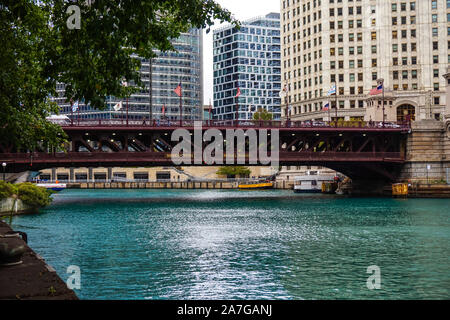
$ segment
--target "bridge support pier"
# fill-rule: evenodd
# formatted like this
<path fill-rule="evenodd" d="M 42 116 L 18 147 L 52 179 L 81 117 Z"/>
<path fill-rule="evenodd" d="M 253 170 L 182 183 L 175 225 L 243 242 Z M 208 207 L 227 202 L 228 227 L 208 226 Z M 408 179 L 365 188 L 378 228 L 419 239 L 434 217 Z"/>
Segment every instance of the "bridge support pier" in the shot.
<path fill-rule="evenodd" d="M 93 168 L 91 167 L 89 167 L 88 170 L 88 182 L 93 182 L 94 180 L 93 172 Z"/>
<path fill-rule="evenodd" d="M 407 152 L 406 161 L 399 175 L 398 182 L 426 183 L 447 182 L 447 175 L 450 174 L 450 134 L 446 133 L 446 128 L 444 122 L 433 120 L 423 120 L 412 123 L 412 131 L 408 138 L 407 145 Z"/>
<path fill-rule="evenodd" d="M 385 180 L 365 179 L 359 179 L 355 180 L 352 180 L 352 187 L 349 193 L 354 196 L 382 196 L 386 195 L 386 191 L 391 187 L 391 183 Z"/>

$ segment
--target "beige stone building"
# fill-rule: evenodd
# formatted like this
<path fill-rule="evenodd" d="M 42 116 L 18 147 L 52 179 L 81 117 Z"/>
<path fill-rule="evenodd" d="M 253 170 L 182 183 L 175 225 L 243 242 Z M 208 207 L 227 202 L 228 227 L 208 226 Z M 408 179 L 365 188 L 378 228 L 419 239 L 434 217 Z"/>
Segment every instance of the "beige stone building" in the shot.
<path fill-rule="evenodd" d="M 42 169 L 39 178 L 43 180 L 66 182 L 95 182 L 116 181 L 120 182 L 125 181 L 137 181 L 142 182 L 163 181 L 184 182 L 190 180 L 205 180 L 226 179 L 227 177 L 216 175 L 220 167 L 157 167 L 125 168 L 120 167 L 106 168 L 101 167 L 85 168 L 61 168 Z M 278 172 L 277 168 L 269 167 L 249 167 L 251 171 L 249 178 L 263 178 L 271 176 Z"/>
<path fill-rule="evenodd" d="M 347 120 L 358 119 L 368 120 L 372 116 L 374 121 L 381 121 L 383 116 L 378 100 L 370 99 L 369 92 L 377 86 L 377 80 L 383 79 L 388 98 L 385 108 L 386 120 L 391 121 L 409 118 L 413 120 L 434 119 L 442 120 L 447 100 L 446 93 L 446 80 L 443 76 L 447 71 L 450 59 L 450 1 L 440 0 L 281 0 L 282 64 L 283 86 L 288 87 L 288 94 L 282 106 L 283 115 L 286 116 L 287 105 L 291 106 L 290 117 L 294 120 L 327 120 L 335 118 L 335 97 L 328 97 L 328 91 L 334 83 L 337 88 L 337 96 L 338 118 Z M 323 111 L 323 105 L 331 101 L 331 112 Z M 369 106 L 377 108 L 367 117 L 366 110 Z"/>

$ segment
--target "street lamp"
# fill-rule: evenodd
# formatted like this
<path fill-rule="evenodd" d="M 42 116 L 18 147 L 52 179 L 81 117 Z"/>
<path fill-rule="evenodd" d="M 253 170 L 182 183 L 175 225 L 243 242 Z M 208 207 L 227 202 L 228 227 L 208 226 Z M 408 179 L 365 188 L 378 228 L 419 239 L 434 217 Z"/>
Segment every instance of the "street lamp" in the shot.
<path fill-rule="evenodd" d="M 3 181 L 6 181 L 5 176 L 5 170 L 7 165 L 4 161 L 2 164 L 3 170 Z"/>

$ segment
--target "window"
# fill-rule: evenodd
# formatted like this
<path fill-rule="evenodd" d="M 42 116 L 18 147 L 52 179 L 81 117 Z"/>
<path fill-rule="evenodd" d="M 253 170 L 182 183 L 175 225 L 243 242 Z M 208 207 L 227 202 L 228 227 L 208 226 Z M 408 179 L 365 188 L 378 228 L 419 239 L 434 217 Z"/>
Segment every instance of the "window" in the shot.
<path fill-rule="evenodd" d="M 434 69 L 433 72 L 434 79 L 435 78 L 439 78 L 439 70 L 438 69 Z"/>
<path fill-rule="evenodd" d="M 440 105 L 440 97 L 434 97 L 434 105 Z"/>
<path fill-rule="evenodd" d="M 438 18 L 437 14 L 432 14 L 432 23 L 437 23 L 438 22 Z"/>

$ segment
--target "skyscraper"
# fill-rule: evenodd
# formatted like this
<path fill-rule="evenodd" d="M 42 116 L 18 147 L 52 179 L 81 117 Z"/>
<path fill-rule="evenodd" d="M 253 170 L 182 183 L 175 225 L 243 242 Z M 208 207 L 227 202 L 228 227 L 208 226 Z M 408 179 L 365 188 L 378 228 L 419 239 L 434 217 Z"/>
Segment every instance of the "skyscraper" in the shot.
<path fill-rule="evenodd" d="M 280 15 L 276 13 L 270 13 L 265 16 L 255 18 L 242 22 L 242 26 L 239 30 L 229 25 L 214 31 L 213 39 L 214 59 L 214 117 L 220 120 L 241 119 L 252 119 L 253 113 L 259 109 L 264 109 L 273 114 L 273 119 L 280 119 L 281 114 L 279 93 L 281 89 L 280 30 Z M 236 97 L 239 87 L 240 95 Z"/>
<path fill-rule="evenodd" d="M 150 60 L 141 58 L 142 65 L 140 72 L 145 88 L 130 96 L 128 100 L 114 97 L 107 97 L 107 110 L 102 111 L 93 109 L 80 102 L 79 111 L 73 114 L 74 119 L 122 119 L 126 117 L 126 106 L 128 102 L 128 120 L 166 119 L 179 120 L 179 114 L 180 98 L 173 92 L 180 82 L 182 86 L 182 111 L 184 119 L 201 119 L 203 100 L 203 68 L 202 64 L 203 38 L 202 30 L 192 29 L 188 33 L 184 33 L 172 43 L 177 51 L 165 52 L 155 51 L 157 57 Z M 58 84 L 57 89 L 59 96 L 54 99 L 61 107 L 61 113 L 71 117 L 72 113 L 70 103 L 65 102 L 64 92 L 65 84 Z M 122 110 L 114 110 L 114 106 L 122 101 Z M 150 81 L 152 90 L 150 91 Z"/>
<path fill-rule="evenodd" d="M 285 117 L 287 104 L 292 105 L 291 117 L 295 120 L 320 119 L 327 120 L 335 117 L 335 97 L 327 97 L 328 90 L 335 84 L 337 88 L 338 118 L 348 120 L 367 118 L 366 111 L 368 107 L 379 107 L 379 102 L 369 99 L 369 93 L 382 79 L 389 99 L 386 103 L 386 112 L 391 115 L 391 120 L 442 118 L 446 104 L 444 75 L 450 62 L 449 48 L 450 32 L 450 2 L 442 0 L 309 0 L 281 0 L 282 71 L 283 85 L 288 87 L 287 103 L 283 101 L 282 111 Z M 322 108 L 331 101 L 331 114 Z"/>

